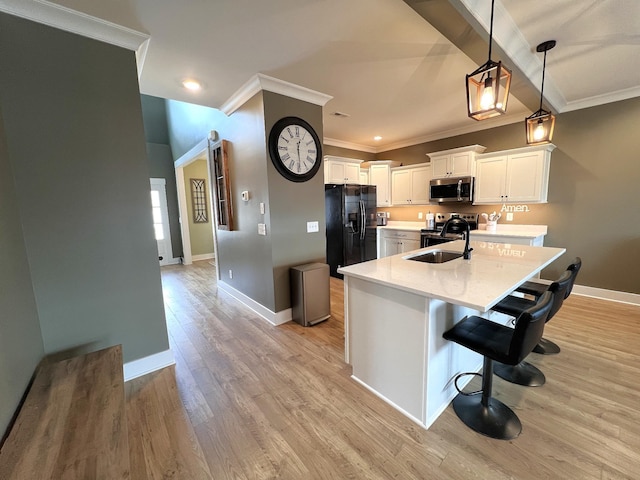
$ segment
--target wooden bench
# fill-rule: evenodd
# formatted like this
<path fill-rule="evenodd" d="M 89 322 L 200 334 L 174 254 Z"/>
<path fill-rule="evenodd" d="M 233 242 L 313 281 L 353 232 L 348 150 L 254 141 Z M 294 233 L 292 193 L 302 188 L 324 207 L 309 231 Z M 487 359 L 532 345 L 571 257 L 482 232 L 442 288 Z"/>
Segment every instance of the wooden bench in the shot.
<path fill-rule="evenodd" d="M 0 480 L 50 479 L 128 479 L 130 474 L 128 437 L 126 423 L 122 351 L 120 345 L 53 363 L 43 362 L 38 368 L 32 385 L 0 452 Z"/>

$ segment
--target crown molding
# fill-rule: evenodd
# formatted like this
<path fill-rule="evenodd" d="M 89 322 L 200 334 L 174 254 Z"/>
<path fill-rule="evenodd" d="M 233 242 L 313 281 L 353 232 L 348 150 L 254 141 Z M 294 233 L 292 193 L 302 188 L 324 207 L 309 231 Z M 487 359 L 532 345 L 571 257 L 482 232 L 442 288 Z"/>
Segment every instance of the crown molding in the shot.
<path fill-rule="evenodd" d="M 230 115 L 257 93 L 264 90 L 290 97 L 320 106 L 324 106 L 333 97 L 295 84 L 259 73 L 252 77 L 242 86 L 227 100 L 221 105 L 220 110 L 227 115 Z"/>
<path fill-rule="evenodd" d="M 623 101 L 631 98 L 640 97 L 640 86 L 637 86 L 626 89 L 595 96 L 569 102 L 566 105 L 559 113 L 563 113 L 571 111 L 583 109 L 619 101 Z"/>
<path fill-rule="evenodd" d="M 378 148 L 354 143 L 326 137 L 323 140 L 323 144 L 337 147 L 342 148 L 360 151 L 370 153 L 378 153 Z"/>
<path fill-rule="evenodd" d="M 512 114 L 478 122 L 474 122 L 468 126 L 438 132 L 424 136 L 416 137 L 379 147 L 376 153 L 379 153 L 411 146 L 461 135 L 499 127 L 516 123 L 523 121 L 525 117 L 520 114 Z"/>
<path fill-rule="evenodd" d="M 118 25 L 54 3 L 46 0 L 0 0 L 0 11 L 86 37 L 94 39 L 131 50 L 136 51 L 150 38 L 149 34 Z"/>
<path fill-rule="evenodd" d="M 135 51 L 138 65 L 138 75 L 141 74 L 150 36 L 149 34 L 118 25 L 93 16 L 82 13 L 46 0 L 0 0 L 0 11 L 59 29 L 130 50 Z"/>

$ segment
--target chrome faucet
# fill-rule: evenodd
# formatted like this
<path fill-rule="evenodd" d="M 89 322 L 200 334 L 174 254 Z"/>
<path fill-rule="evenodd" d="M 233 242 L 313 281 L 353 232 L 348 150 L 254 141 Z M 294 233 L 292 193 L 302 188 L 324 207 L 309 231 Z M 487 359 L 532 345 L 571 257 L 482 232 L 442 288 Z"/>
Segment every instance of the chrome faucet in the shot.
<path fill-rule="evenodd" d="M 446 221 L 443 227 L 441 234 L 444 238 L 448 230 L 450 224 L 461 224 L 465 229 L 465 245 L 463 253 L 463 259 L 468 260 L 471 258 L 471 252 L 474 248 L 470 248 L 469 244 L 470 240 L 470 227 L 469 223 L 465 220 L 461 218 L 457 217 L 453 217 Z"/>

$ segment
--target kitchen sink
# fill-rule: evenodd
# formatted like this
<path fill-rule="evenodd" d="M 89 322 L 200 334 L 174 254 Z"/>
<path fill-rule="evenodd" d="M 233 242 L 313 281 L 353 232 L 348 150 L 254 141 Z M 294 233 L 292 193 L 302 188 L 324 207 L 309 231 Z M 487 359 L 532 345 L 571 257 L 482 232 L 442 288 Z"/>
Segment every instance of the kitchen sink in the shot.
<path fill-rule="evenodd" d="M 441 250 L 433 250 L 426 253 L 410 257 L 405 257 L 405 259 L 410 260 L 423 262 L 430 263 L 443 263 L 462 257 L 464 253 L 458 252 L 449 251 Z"/>

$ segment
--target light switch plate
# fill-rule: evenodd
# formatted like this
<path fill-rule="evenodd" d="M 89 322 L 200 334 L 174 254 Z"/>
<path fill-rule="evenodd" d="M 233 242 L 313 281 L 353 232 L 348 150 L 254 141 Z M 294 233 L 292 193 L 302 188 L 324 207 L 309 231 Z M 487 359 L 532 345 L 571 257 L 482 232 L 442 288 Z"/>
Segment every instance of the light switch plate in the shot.
<path fill-rule="evenodd" d="M 262 223 L 259 223 L 258 226 L 258 234 L 261 235 L 265 236 L 266 234 L 266 224 Z"/>
<path fill-rule="evenodd" d="M 319 232 L 319 222 L 317 221 L 310 221 L 312 222 L 307 222 L 307 233 L 310 233 Z"/>
<path fill-rule="evenodd" d="M 260 210 L 260 214 L 265 214 L 265 206 L 264 202 L 260 202 L 259 205 Z"/>

